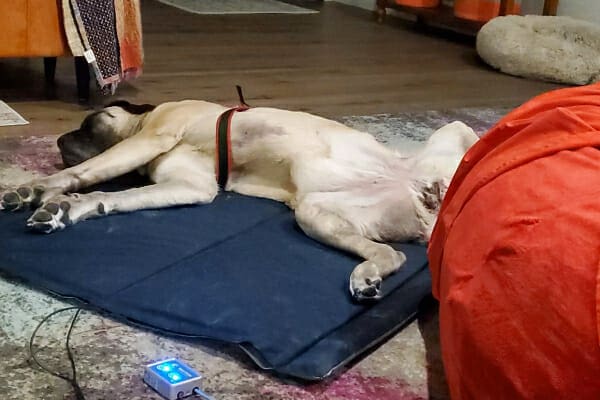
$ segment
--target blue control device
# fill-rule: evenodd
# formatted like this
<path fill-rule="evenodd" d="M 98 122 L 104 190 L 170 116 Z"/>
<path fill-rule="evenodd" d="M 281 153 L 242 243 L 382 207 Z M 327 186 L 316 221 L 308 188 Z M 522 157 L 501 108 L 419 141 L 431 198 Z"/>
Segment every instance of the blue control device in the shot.
<path fill-rule="evenodd" d="M 182 361 L 172 358 L 150 364 L 145 367 L 144 380 L 147 384 L 164 397 L 169 400 L 176 400 L 193 394 L 195 390 L 200 390 L 202 376 L 197 372 Z"/>

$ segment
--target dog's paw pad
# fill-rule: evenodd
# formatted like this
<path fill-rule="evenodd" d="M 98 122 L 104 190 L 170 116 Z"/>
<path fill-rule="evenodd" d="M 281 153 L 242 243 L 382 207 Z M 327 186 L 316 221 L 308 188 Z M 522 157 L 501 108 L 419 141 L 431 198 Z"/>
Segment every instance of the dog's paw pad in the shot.
<path fill-rule="evenodd" d="M 15 211 L 19 209 L 23 206 L 23 202 L 17 192 L 8 192 L 3 195 L 1 199 L 0 204 L 1 209 L 9 211 Z"/>
<path fill-rule="evenodd" d="M 27 222 L 27 226 L 34 231 L 44 233 L 49 233 L 63 229 L 70 223 L 68 212 L 71 206 L 67 201 L 61 201 L 60 203 L 56 202 L 49 202 L 34 212 Z"/>
<path fill-rule="evenodd" d="M 22 199 L 28 199 L 31 197 L 32 193 L 32 189 L 31 189 L 27 187 L 21 187 L 17 189 L 16 192 Z"/>
<path fill-rule="evenodd" d="M 106 215 L 107 213 L 106 207 L 105 207 L 104 203 L 100 202 L 99 202 L 97 207 L 97 211 L 98 215 Z"/>
<path fill-rule="evenodd" d="M 374 301 L 379 300 L 382 296 L 380 288 L 373 286 L 367 286 L 360 289 L 355 288 L 354 290 L 351 290 L 353 299 L 359 302 Z"/>
<path fill-rule="evenodd" d="M 50 214 L 53 215 L 57 215 L 59 212 L 60 208 L 58 204 L 54 203 L 47 203 L 49 204 L 45 205 L 41 211 L 46 211 Z"/>
<path fill-rule="evenodd" d="M 32 221 L 38 223 L 48 223 L 52 221 L 54 217 L 51 213 L 44 210 L 39 211 L 35 213 L 35 218 L 32 218 Z"/>
<path fill-rule="evenodd" d="M 368 287 L 355 293 L 355 298 L 356 296 L 358 300 L 360 300 L 364 298 L 368 298 L 370 299 L 376 297 L 378 294 L 378 289 L 372 286 Z"/>
<path fill-rule="evenodd" d="M 36 206 L 38 203 L 40 198 L 44 192 L 44 188 L 40 186 L 28 187 L 30 186 L 24 186 L 6 192 L 0 196 L 0 210 L 17 211 L 25 208 L 26 206 L 31 205 Z"/>
<path fill-rule="evenodd" d="M 379 276 L 375 275 L 367 277 L 361 277 L 360 271 L 356 271 L 360 273 L 353 273 L 350 282 L 350 291 L 353 299 L 360 302 L 379 300 L 382 296 L 381 292 L 382 280 Z"/>
<path fill-rule="evenodd" d="M 374 287 L 379 290 L 381 287 L 382 279 L 378 277 L 373 279 L 367 278 L 366 277 L 365 281 L 369 286 Z"/>

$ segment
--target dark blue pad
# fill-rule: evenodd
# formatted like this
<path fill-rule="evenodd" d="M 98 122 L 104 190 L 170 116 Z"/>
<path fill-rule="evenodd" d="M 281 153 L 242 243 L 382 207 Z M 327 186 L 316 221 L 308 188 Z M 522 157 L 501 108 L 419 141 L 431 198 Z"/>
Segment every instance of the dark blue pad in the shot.
<path fill-rule="evenodd" d="M 399 246 L 408 256 L 408 263 L 397 274 L 384 281 L 385 298 L 374 305 L 358 305 L 351 300 L 347 281 L 353 268 L 361 260 L 314 241 L 304 235 L 295 223 L 292 213 L 283 205 L 275 202 L 232 194 L 220 195 L 211 205 L 136 212 L 87 221 L 51 235 L 36 234 L 25 231 L 25 222 L 30 213 L 0 214 L 0 270 L 36 286 L 64 296 L 72 296 L 119 317 L 168 332 L 216 339 L 241 345 L 259 366 L 292 376 L 310 380 L 323 378 L 406 323 L 416 312 L 418 304 L 431 290 L 424 247 L 410 244 Z"/>

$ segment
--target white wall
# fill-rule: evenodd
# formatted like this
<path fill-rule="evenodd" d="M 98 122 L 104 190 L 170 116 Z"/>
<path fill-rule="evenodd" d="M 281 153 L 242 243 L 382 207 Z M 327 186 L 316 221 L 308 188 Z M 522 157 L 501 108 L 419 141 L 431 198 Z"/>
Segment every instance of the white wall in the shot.
<path fill-rule="evenodd" d="M 559 0 L 558 15 L 563 15 L 590 21 L 591 22 L 600 23 L 600 0 Z M 538 14 L 542 11 L 544 0 L 522 0 L 523 14 Z"/>
<path fill-rule="evenodd" d="M 525 14 L 541 14 L 543 7 L 544 0 L 522 0 L 522 13 Z M 568 0 L 562 0 L 565 1 L 570 1 Z"/>

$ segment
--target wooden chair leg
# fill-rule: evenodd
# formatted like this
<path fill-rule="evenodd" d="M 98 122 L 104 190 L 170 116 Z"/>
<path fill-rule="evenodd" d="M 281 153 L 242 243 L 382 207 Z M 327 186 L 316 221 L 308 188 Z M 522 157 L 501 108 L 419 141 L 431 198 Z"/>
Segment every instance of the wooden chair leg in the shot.
<path fill-rule="evenodd" d="M 90 76 L 89 65 L 84 57 L 75 57 L 74 61 L 76 74 L 77 86 L 78 99 L 79 103 L 84 104 L 89 103 L 90 93 Z"/>
<path fill-rule="evenodd" d="M 500 6 L 500 10 L 499 15 L 502 16 L 513 14 L 514 6 L 515 3 L 514 0 L 502 0 Z"/>
<path fill-rule="evenodd" d="M 545 0 L 544 2 L 543 15 L 556 16 L 558 7 L 558 1 L 560 0 Z"/>
<path fill-rule="evenodd" d="M 47 84 L 53 84 L 55 80 L 56 68 L 57 62 L 57 58 L 55 57 L 45 57 L 44 60 L 44 70 L 45 80 Z"/>
<path fill-rule="evenodd" d="M 386 9 L 387 5 L 387 0 L 376 0 L 376 4 L 377 22 L 382 24 L 385 19 L 387 13 Z"/>

